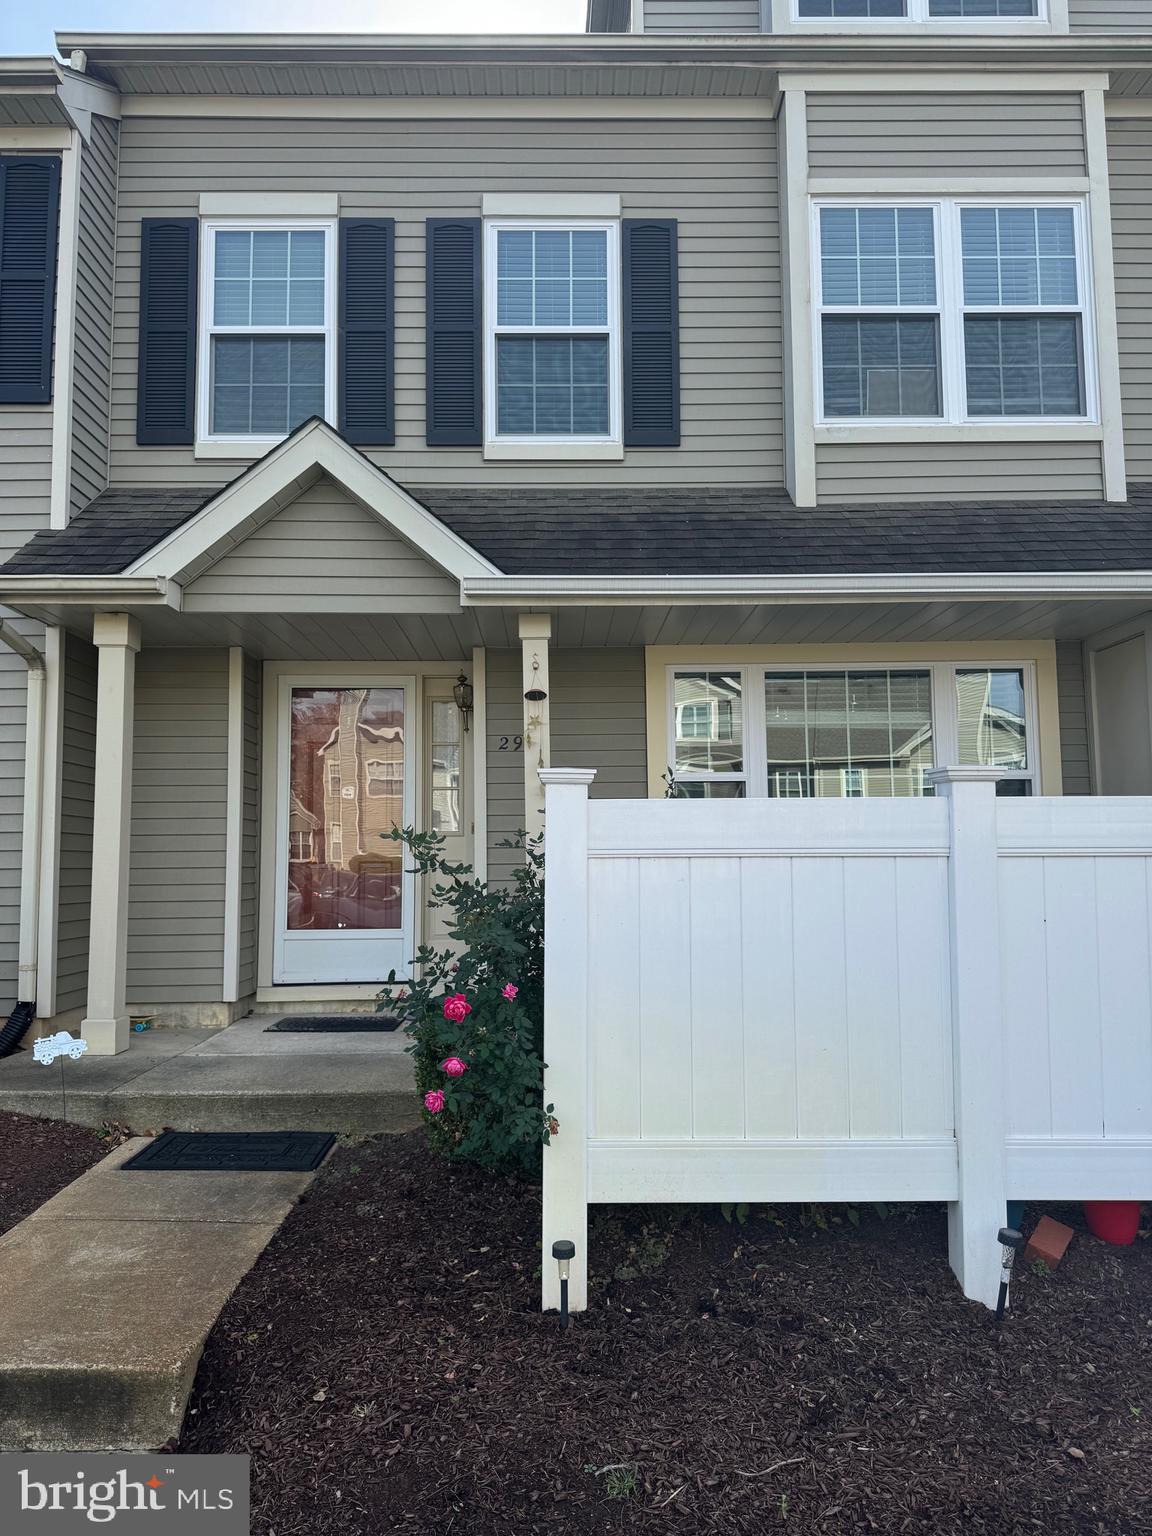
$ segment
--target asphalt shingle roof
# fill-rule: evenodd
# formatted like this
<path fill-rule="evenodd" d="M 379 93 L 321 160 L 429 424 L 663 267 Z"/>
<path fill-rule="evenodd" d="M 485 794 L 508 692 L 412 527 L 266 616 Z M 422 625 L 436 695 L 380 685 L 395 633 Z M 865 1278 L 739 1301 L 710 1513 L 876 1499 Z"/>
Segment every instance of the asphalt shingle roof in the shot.
<path fill-rule="evenodd" d="M 1130 488 L 1130 503 L 1052 502 L 913 504 L 797 510 L 783 492 L 753 488 L 656 489 L 520 488 L 503 489 L 409 488 L 411 494 L 505 574 L 646 575 L 1133 571 L 1152 569 L 1152 484 Z M 220 487 L 151 488 L 109 487 L 62 530 L 40 531 L 2 567 L 0 575 L 107 574 L 121 572 L 218 494 Z"/>

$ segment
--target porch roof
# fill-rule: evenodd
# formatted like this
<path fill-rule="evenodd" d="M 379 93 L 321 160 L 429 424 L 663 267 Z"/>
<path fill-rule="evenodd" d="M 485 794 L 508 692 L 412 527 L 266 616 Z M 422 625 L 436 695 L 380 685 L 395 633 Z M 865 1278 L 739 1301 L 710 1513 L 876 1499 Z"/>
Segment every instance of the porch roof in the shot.
<path fill-rule="evenodd" d="M 1079 572 L 1152 571 L 1152 484 L 1131 486 L 1129 503 L 1043 502 L 896 504 L 797 510 L 782 489 L 735 487 L 612 489 L 407 487 L 408 494 L 502 574 L 572 576 L 675 576 Z M 63 529 L 39 531 L 0 568 L 3 576 L 99 576 L 124 572 L 223 493 L 218 487 L 151 488 L 113 485 L 100 494 Z"/>

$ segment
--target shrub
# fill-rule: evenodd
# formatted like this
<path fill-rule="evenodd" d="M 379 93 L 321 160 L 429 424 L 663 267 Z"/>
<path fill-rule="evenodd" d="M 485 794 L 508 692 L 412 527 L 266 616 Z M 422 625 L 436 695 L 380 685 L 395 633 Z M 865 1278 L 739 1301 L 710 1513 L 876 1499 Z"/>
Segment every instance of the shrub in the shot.
<path fill-rule="evenodd" d="M 389 834 L 409 851 L 418 875 L 433 882 L 428 905 L 451 913 L 447 929 L 460 950 L 421 945 L 415 957 L 415 981 L 401 985 L 390 972 L 388 985 L 405 987 L 400 995 L 381 993 L 377 1008 L 398 1014 L 410 1038 L 425 1127 L 431 1144 L 446 1155 L 470 1161 L 495 1172 L 539 1176 L 541 1147 L 557 1129 L 549 1106 L 542 1105 L 543 987 L 543 856 L 540 839 L 528 840 L 523 834 L 503 845 L 521 850 L 523 857 L 508 886 L 491 886 L 476 877 L 470 865 L 448 863 L 443 857 L 444 837 L 404 827 Z"/>

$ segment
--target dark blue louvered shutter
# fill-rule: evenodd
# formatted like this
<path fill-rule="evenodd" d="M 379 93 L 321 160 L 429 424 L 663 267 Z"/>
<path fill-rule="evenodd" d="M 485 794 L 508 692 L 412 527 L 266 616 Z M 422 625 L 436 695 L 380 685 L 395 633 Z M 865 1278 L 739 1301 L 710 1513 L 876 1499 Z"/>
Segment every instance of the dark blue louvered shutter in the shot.
<path fill-rule="evenodd" d="M 481 221 L 477 219 L 428 219 L 427 224 L 426 302 L 427 322 L 426 442 L 430 446 L 478 446 L 483 442 L 482 359 Z"/>
<path fill-rule="evenodd" d="M 191 445 L 195 435 L 195 406 L 198 222 L 196 218 L 145 218 L 141 225 L 141 254 L 137 426 L 138 445 Z"/>
<path fill-rule="evenodd" d="M 339 431 L 358 447 L 394 445 L 394 220 L 389 218 L 340 219 L 339 236 Z"/>
<path fill-rule="evenodd" d="M 672 447 L 680 445 L 680 411 L 677 220 L 626 220 L 622 221 L 624 356 L 624 445 L 640 447 Z"/>
<path fill-rule="evenodd" d="M 0 157 L 0 404 L 48 403 L 52 396 L 52 348 L 60 177 L 59 157 L 14 157 Z"/>

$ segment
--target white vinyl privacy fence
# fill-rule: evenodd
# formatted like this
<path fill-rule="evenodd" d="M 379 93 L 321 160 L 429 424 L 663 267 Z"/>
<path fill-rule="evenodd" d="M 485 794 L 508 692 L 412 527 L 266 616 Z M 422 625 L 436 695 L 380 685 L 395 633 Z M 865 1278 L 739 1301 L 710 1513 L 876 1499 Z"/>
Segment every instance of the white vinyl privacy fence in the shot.
<path fill-rule="evenodd" d="M 951 1262 L 967 1295 L 993 1305 L 999 1277 L 998 1235 L 1008 1199 L 1152 1198 L 1152 799 L 995 797 L 995 770 L 938 769 L 935 799 L 590 801 L 590 771 L 546 769 L 546 1101 L 554 1104 L 560 1130 L 544 1154 L 544 1255 L 557 1238 L 576 1242 L 570 1304 L 585 1306 L 589 1202 L 949 1201 Z M 556 1267 L 545 1258 L 544 1306 L 558 1305 Z"/>

